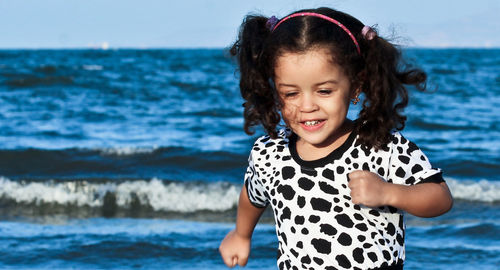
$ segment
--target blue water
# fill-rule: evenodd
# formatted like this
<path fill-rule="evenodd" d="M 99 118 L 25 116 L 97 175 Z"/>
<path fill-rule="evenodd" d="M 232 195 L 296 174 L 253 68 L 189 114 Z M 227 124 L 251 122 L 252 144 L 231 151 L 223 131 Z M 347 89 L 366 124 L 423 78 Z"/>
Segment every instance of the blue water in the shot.
<path fill-rule="evenodd" d="M 222 50 L 0 50 L 0 185 L 0 269 L 156 268 L 169 269 L 225 269 L 217 251 L 220 241 L 234 225 L 237 201 L 249 151 L 254 139 L 263 133 L 258 128 L 256 136 L 247 136 L 242 130 L 242 110 L 235 65 Z M 407 216 L 407 269 L 500 269 L 500 98 L 500 50 L 412 49 L 404 51 L 405 56 L 429 73 L 429 93 L 411 92 L 410 105 L 407 109 L 408 121 L 403 134 L 418 144 L 427 154 L 435 167 L 441 167 L 455 199 L 453 210 L 439 218 L 425 219 Z M 265 213 L 254 235 L 252 254 L 247 269 L 275 269 L 277 244 L 271 211 Z M 357 108 L 353 107 L 349 117 L 356 117 Z"/>

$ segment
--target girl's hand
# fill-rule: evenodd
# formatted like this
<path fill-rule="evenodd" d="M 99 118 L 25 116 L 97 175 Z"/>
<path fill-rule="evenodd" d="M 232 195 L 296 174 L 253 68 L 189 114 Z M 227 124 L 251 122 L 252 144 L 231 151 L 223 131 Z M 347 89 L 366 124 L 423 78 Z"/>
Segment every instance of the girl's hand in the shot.
<path fill-rule="evenodd" d="M 248 258 L 250 253 L 251 239 L 243 237 L 237 234 L 236 230 L 231 230 L 226 236 L 220 244 L 219 251 L 225 264 L 229 267 L 233 267 L 237 265 L 244 266 L 247 264 Z"/>
<path fill-rule="evenodd" d="M 388 205 L 389 199 L 388 189 L 386 188 L 392 183 L 387 183 L 376 174 L 368 171 L 357 170 L 352 172 L 348 175 L 349 182 L 348 185 L 352 192 L 350 193 L 353 203 L 357 204 L 361 204 L 370 207 L 377 207 L 381 206 Z"/>

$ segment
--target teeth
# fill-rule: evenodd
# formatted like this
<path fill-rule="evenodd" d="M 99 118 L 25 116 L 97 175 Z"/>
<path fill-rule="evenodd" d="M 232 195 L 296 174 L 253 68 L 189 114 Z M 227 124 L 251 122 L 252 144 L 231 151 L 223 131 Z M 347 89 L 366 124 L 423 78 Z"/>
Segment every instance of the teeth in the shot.
<path fill-rule="evenodd" d="M 314 121 L 305 121 L 305 125 L 308 126 L 312 126 L 316 125 L 320 123 L 321 122 L 316 120 Z"/>

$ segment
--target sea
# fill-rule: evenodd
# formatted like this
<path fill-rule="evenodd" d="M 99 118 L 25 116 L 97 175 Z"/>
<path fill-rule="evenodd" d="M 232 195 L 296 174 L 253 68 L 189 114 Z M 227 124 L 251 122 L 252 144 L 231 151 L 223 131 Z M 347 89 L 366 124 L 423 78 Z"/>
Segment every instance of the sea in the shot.
<path fill-rule="evenodd" d="M 243 132 L 242 99 L 239 94 L 237 65 L 224 48 L 218 49 L 150 49 L 0 50 L 0 269 L 227 269 L 218 252 L 218 247 L 225 234 L 235 227 L 236 208 L 250 149 L 255 139 L 265 133 L 258 127 L 254 136 L 248 136 Z M 422 218 L 406 215 L 407 224 L 405 269 L 500 269 L 500 49 L 427 49 L 405 48 L 402 53 L 409 64 L 417 65 L 428 73 L 427 93 L 410 88 L 410 103 L 405 111 L 409 119 L 402 134 L 418 145 L 427 155 L 434 166 L 442 169 L 454 199 L 454 206 L 450 212 L 435 218 Z M 276 269 L 277 240 L 271 211 L 266 211 L 254 233 L 251 255 L 246 269 Z M 354 119 L 359 111 L 359 105 L 350 107 L 349 117 Z"/>

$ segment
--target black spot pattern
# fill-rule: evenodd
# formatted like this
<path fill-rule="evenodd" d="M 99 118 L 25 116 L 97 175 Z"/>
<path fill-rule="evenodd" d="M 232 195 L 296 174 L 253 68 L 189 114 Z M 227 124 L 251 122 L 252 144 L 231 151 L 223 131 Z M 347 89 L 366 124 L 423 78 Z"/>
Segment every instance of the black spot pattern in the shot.
<path fill-rule="evenodd" d="M 392 223 L 388 223 L 387 228 L 386 226 L 386 230 L 389 235 L 394 236 L 396 231 L 395 227 Z"/>
<path fill-rule="evenodd" d="M 328 179 L 333 180 L 334 180 L 334 174 L 333 170 L 329 169 L 325 169 L 322 174 L 322 176 Z"/>
<path fill-rule="evenodd" d="M 315 215 L 311 215 L 308 220 L 310 221 L 308 222 L 315 223 L 319 222 L 320 218 L 320 217 Z"/>
<path fill-rule="evenodd" d="M 408 148 L 407 153 L 410 157 L 412 153 L 412 152 L 420 149 L 412 142 L 409 142 L 408 144 Z"/>
<path fill-rule="evenodd" d="M 279 131 L 277 139 L 272 139 L 268 136 L 260 137 L 253 146 L 245 179 L 249 199 L 255 206 L 264 207 L 269 203 L 275 216 L 280 247 L 277 264 L 282 269 L 365 269 L 388 266 L 395 262 L 401 263 L 404 252 L 404 225 L 402 217 L 403 212 L 391 206 L 372 208 L 353 204 L 348 186 L 347 175 L 354 170 L 367 170 L 378 174 L 382 178 L 391 183 L 406 185 L 412 185 L 440 171 L 430 165 L 428 160 L 418 147 L 396 132 L 391 135 L 391 142 L 376 151 L 361 144 L 355 139 L 345 146 L 338 147 L 343 150 L 327 156 L 327 162 L 303 162 L 294 153 L 289 146 L 290 131 Z"/>
<path fill-rule="evenodd" d="M 385 260 L 389 260 L 391 259 L 391 255 L 387 250 L 383 250 L 383 255 Z"/>
<path fill-rule="evenodd" d="M 377 255 L 373 252 L 370 252 L 367 254 L 369 258 L 372 262 L 376 262 L 378 259 Z"/>
<path fill-rule="evenodd" d="M 410 159 L 410 158 L 406 156 L 402 155 L 398 155 L 398 158 L 402 163 L 407 165 L 408 163 L 409 165 Z"/>
<path fill-rule="evenodd" d="M 291 212 L 289 208 L 287 207 L 286 206 L 283 210 L 281 217 L 280 216 L 281 221 L 285 220 L 286 219 L 290 219 L 291 217 Z"/>
<path fill-rule="evenodd" d="M 360 221 L 364 220 L 363 216 L 361 214 L 357 213 L 355 213 L 354 216 L 355 219 Z"/>
<path fill-rule="evenodd" d="M 346 246 L 350 246 L 352 243 L 352 238 L 346 233 L 341 233 L 338 238 L 337 240 L 341 245 Z"/>
<path fill-rule="evenodd" d="M 357 148 L 355 149 L 351 152 L 351 157 L 355 159 L 357 159 L 359 156 L 359 151 Z"/>
<path fill-rule="evenodd" d="M 299 208 L 303 208 L 304 207 L 306 202 L 305 201 L 305 197 L 301 196 L 298 196 L 297 202 L 297 206 L 298 204 Z"/>
<path fill-rule="evenodd" d="M 359 230 L 364 232 L 369 230 L 368 229 L 367 225 L 363 223 L 358 223 L 360 224 L 356 224 L 355 227 Z"/>
<path fill-rule="evenodd" d="M 356 262 L 360 263 L 360 264 L 364 262 L 364 256 L 363 254 L 364 252 L 362 248 L 355 248 L 353 251 L 353 257 Z"/>
<path fill-rule="evenodd" d="M 313 260 L 316 264 L 321 265 L 325 262 L 321 259 L 316 257 L 313 257 Z"/>
<path fill-rule="evenodd" d="M 403 245 L 404 243 L 404 237 L 400 234 L 398 233 L 396 237 L 396 239 L 399 245 Z"/>
<path fill-rule="evenodd" d="M 328 202 L 327 200 L 320 198 L 312 198 L 311 201 L 311 205 L 314 210 L 326 212 L 330 211 L 330 210 L 332 206 L 331 202 Z"/>
<path fill-rule="evenodd" d="M 305 220 L 304 216 L 296 216 L 295 219 L 295 224 L 300 225 L 304 224 Z"/>
<path fill-rule="evenodd" d="M 366 161 L 364 164 L 363 162 L 362 170 L 369 171 L 370 171 L 370 167 Z"/>
<path fill-rule="evenodd" d="M 413 185 L 416 181 L 417 180 L 413 177 L 410 177 L 405 180 L 405 184 L 409 185 Z"/>
<path fill-rule="evenodd" d="M 343 210 L 343 208 L 339 206 L 335 206 L 334 209 L 335 212 L 341 213 Z"/>
<path fill-rule="evenodd" d="M 419 164 L 417 164 L 413 166 L 411 170 L 412 174 L 415 174 L 423 170 L 423 167 Z"/>
<path fill-rule="evenodd" d="M 301 258 L 301 262 L 305 264 L 310 264 L 311 262 L 311 261 L 310 257 L 306 255 L 307 256 L 305 256 Z"/>
<path fill-rule="evenodd" d="M 352 228 L 354 224 L 348 215 L 344 214 L 338 214 L 340 215 L 336 215 L 335 218 L 339 224 L 343 226 L 348 228 Z"/>
<path fill-rule="evenodd" d="M 307 178 L 303 177 L 298 180 L 299 187 L 307 191 L 311 190 L 314 187 L 315 183 L 311 180 Z"/>
<path fill-rule="evenodd" d="M 406 173 L 400 166 L 396 171 L 396 176 L 401 177 L 399 178 L 404 178 L 406 174 Z"/>
<path fill-rule="evenodd" d="M 327 235 L 333 236 L 334 235 L 338 232 L 337 231 L 334 227 L 329 224 L 321 224 L 320 227 L 321 228 L 320 231 L 321 232 Z"/>
<path fill-rule="evenodd" d="M 319 182 L 319 186 L 322 191 L 328 194 L 336 195 L 340 193 L 339 192 L 337 189 L 325 182 Z"/>
<path fill-rule="evenodd" d="M 329 241 L 322 239 L 315 238 L 313 239 L 312 239 L 311 243 L 318 253 L 327 254 L 331 253 L 331 244 Z"/>
<path fill-rule="evenodd" d="M 348 258 L 344 255 L 339 255 L 335 257 L 336 261 L 338 262 L 340 266 L 346 269 L 351 268 L 351 264 Z"/>
<path fill-rule="evenodd" d="M 282 171 L 283 179 L 290 179 L 294 177 L 295 173 L 295 169 L 293 167 L 287 166 L 285 167 L 283 167 Z"/>
<path fill-rule="evenodd" d="M 294 198 L 295 194 L 295 192 L 291 186 L 287 185 L 279 185 L 277 191 L 282 194 L 284 199 L 288 200 L 292 200 Z"/>

